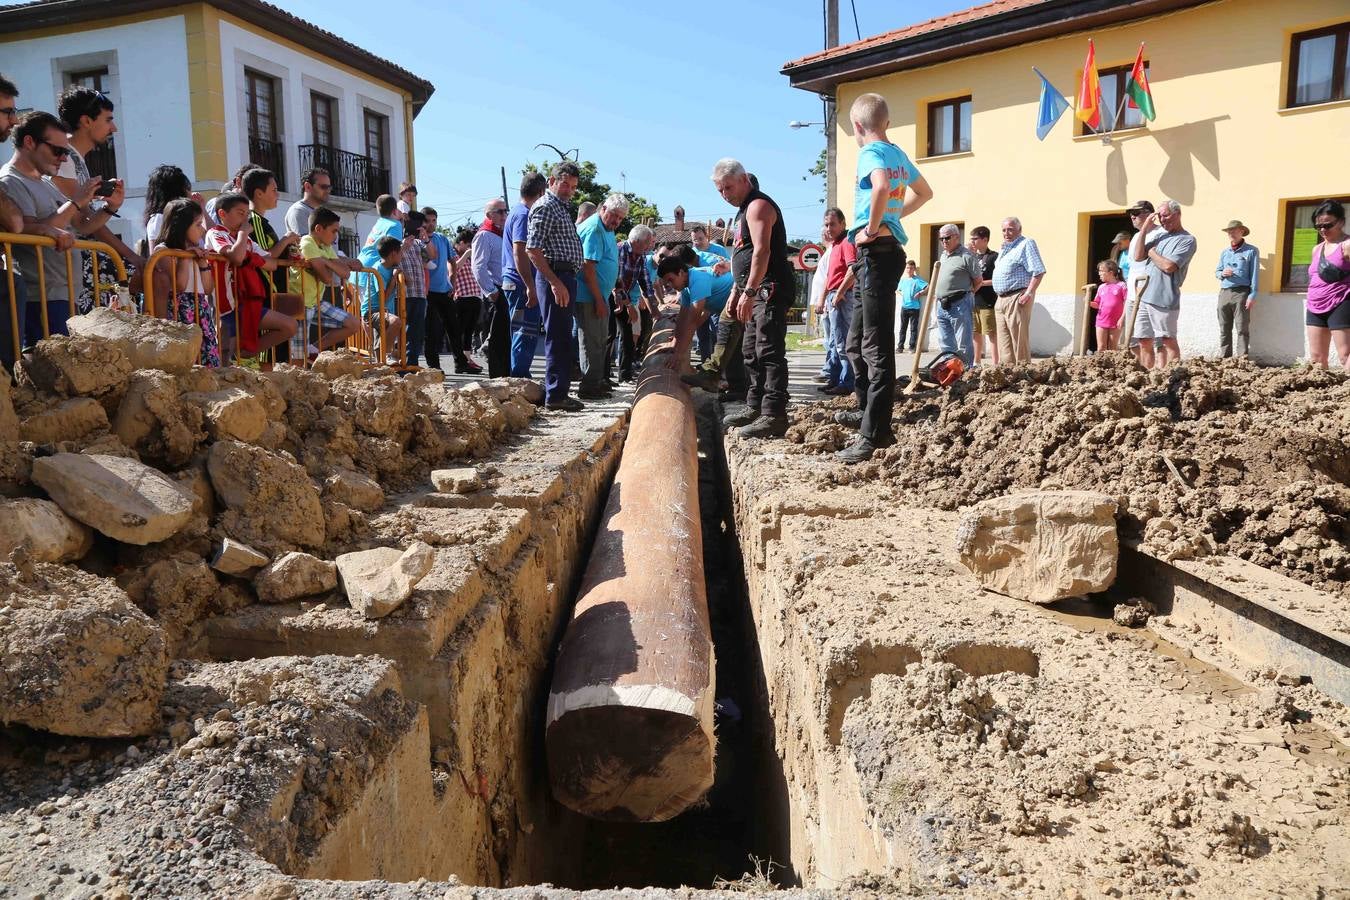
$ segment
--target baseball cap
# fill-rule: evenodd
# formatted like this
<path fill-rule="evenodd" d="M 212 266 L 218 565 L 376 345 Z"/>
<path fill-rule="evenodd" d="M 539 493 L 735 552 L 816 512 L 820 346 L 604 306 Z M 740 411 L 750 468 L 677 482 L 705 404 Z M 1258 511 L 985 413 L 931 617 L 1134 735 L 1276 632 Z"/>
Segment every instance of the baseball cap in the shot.
<path fill-rule="evenodd" d="M 1136 203 L 1127 209 L 1127 213 L 1134 215 L 1142 213 L 1146 214 L 1155 212 L 1155 207 L 1150 201 L 1144 200 Z"/>

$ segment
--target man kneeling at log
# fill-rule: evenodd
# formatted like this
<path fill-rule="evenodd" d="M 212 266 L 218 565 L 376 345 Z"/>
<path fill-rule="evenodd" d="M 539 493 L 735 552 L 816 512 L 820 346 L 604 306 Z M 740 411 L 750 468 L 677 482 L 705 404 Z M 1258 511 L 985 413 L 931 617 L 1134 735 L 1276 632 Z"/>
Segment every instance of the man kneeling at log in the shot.
<path fill-rule="evenodd" d="M 672 254 L 662 258 L 656 267 L 658 277 L 665 290 L 678 292 L 681 309 L 676 321 L 676 337 L 677 359 L 687 360 L 687 347 L 698 328 L 713 315 L 721 313 L 726 306 L 734 285 L 734 277 L 724 265 L 713 267 L 692 267 L 678 255 Z M 681 348 L 686 348 L 682 355 Z"/>

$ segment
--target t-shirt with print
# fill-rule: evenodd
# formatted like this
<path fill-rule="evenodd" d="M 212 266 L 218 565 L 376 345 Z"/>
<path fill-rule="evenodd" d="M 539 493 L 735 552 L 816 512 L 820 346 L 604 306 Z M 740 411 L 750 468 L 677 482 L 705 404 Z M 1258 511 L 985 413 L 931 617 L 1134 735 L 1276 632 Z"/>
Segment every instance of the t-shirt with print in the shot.
<path fill-rule="evenodd" d="M 47 177 L 31 178 L 14 167 L 12 160 L 0 167 L 0 187 L 26 218 L 45 219 L 53 215 L 68 199 Z M 65 254 L 55 252 L 48 248 L 42 254 L 42 266 L 44 273 L 48 303 L 68 302 L 69 298 Z M 40 295 L 36 247 L 15 244 L 13 251 L 15 265 L 25 284 L 28 299 L 35 302 Z M 77 258 L 74 262 L 77 273 L 80 262 Z"/>
<path fill-rule="evenodd" d="M 581 241 L 584 260 L 596 262 L 596 278 L 601 294 L 600 298 L 593 297 L 586 279 L 578 274 L 578 301 L 593 303 L 597 301 L 606 302 L 618 278 L 618 250 L 614 232 L 605 228 L 601 216 L 597 214 L 584 221 L 576 230 Z"/>
<path fill-rule="evenodd" d="M 265 260 L 265 255 L 256 242 L 249 238 L 250 265 L 238 267 L 216 263 L 217 284 L 225 286 L 217 291 L 219 308 L 222 313 L 227 313 L 237 308 L 239 293 L 246 297 L 262 297 L 265 291 L 260 267 Z M 237 238 L 219 225 L 206 231 L 204 245 L 209 254 L 228 255 Z M 238 292 L 236 291 L 235 276 L 237 270 L 239 274 Z"/>
<path fill-rule="evenodd" d="M 311 308 L 315 307 L 328 291 L 314 273 L 306 269 L 291 269 L 289 273 L 288 286 L 290 292 L 302 296 L 306 307 Z M 338 260 L 336 246 L 320 244 L 311 233 L 301 238 L 298 246 L 301 257 L 305 259 L 315 259 Z M 340 295 L 337 299 L 340 305 Z"/>
<path fill-rule="evenodd" d="M 853 239 L 870 221 L 873 183 L 870 174 L 879 168 L 886 172 L 890 187 L 882 222 L 883 227 L 888 228 L 897 241 L 903 245 L 907 242 L 907 236 L 900 220 L 907 186 L 917 179 L 920 173 L 905 152 L 890 142 L 873 141 L 861 149 L 857 166 L 857 185 L 855 193 L 855 226 L 848 234 Z"/>
<path fill-rule="evenodd" d="M 1170 232 L 1160 229 L 1148 235 L 1145 245 L 1146 252 L 1152 250 L 1176 264 L 1177 268 L 1171 273 L 1164 273 L 1150 257 L 1131 266 L 1132 272 L 1147 274 L 1148 281 L 1141 295 L 1141 301 L 1159 309 L 1171 309 L 1180 307 L 1180 288 L 1186 276 L 1189 264 L 1197 249 L 1195 238 L 1184 230 Z"/>
<path fill-rule="evenodd" d="M 404 234 L 402 223 L 393 219 L 379 218 L 368 235 L 363 245 L 363 249 L 369 247 L 377 247 L 380 241 L 386 236 L 390 236 L 402 241 Z"/>
<path fill-rule="evenodd" d="M 734 283 L 734 277 L 730 271 L 717 276 L 709 266 L 688 269 L 689 280 L 687 287 L 680 293 L 680 302 L 682 306 L 690 306 L 701 300 L 706 300 L 705 310 L 711 314 L 720 314 L 725 307 Z"/>

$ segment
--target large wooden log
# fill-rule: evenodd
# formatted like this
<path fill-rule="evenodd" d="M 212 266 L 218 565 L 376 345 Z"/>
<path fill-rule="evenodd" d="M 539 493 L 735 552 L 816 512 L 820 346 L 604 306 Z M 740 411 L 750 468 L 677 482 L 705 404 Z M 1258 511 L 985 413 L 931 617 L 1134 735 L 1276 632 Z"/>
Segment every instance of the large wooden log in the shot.
<path fill-rule="evenodd" d="M 642 372 L 623 453 L 571 619 L 559 649 L 546 717 L 546 747 L 553 794 L 561 803 L 587 816 L 606 820 L 654 822 L 670 819 L 700 799 L 712 785 L 714 768 L 714 659 L 704 581 L 698 492 L 697 436 L 692 401 L 676 370 L 675 359 L 689 348 L 674 346 L 672 310 L 659 319 Z"/>

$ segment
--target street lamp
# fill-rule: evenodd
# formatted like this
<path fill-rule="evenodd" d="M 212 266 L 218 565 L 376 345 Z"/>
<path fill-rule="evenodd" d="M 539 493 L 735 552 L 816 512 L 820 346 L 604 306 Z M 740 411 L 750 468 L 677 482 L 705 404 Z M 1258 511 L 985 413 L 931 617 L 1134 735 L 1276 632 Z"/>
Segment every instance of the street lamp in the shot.
<path fill-rule="evenodd" d="M 804 122 L 796 120 L 788 122 L 788 127 L 795 129 L 799 129 L 814 126 L 820 126 L 823 128 L 826 124 L 823 122 Z"/>

